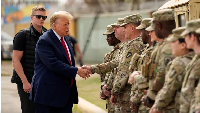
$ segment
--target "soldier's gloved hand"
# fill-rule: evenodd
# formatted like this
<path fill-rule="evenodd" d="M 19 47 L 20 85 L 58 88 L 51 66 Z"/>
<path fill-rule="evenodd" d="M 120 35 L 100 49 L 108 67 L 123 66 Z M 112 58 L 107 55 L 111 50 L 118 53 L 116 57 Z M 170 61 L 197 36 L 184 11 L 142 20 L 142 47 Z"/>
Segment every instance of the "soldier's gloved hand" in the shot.
<path fill-rule="evenodd" d="M 102 100 L 106 100 L 107 98 L 105 94 L 104 95 L 103 91 L 100 92 L 100 97 Z"/>
<path fill-rule="evenodd" d="M 110 97 L 111 95 L 111 91 L 108 91 L 107 89 L 107 85 L 104 85 L 102 89 L 103 89 L 103 93 L 107 96 Z"/>
<path fill-rule="evenodd" d="M 117 101 L 117 97 L 112 95 L 111 94 L 110 102 L 114 105 L 116 105 Z"/>

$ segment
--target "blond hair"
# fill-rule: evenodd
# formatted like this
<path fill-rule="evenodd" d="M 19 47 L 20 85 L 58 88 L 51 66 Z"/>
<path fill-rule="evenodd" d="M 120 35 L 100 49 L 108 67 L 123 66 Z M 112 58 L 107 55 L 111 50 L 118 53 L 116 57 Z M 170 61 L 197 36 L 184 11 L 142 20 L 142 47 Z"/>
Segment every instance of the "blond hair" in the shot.
<path fill-rule="evenodd" d="M 35 11 L 46 11 L 46 9 L 42 6 L 34 6 L 32 9 L 32 10 L 31 14 L 34 15 Z"/>
<path fill-rule="evenodd" d="M 57 12 L 53 12 L 55 13 L 51 16 L 50 21 L 50 27 L 52 27 L 53 23 L 55 23 L 57 19 L 61 18 L 62 17 L 66 17 L 70 20 L 74 19 L 73 18 L 73 16 L 69 13 L 65 11 L 59 11 Z"/>

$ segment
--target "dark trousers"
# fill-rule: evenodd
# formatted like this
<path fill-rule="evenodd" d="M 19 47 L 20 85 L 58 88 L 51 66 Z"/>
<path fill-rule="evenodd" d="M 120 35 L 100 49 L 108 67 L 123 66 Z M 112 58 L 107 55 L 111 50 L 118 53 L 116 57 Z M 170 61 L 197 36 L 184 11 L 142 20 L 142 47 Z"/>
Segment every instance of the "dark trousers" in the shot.
<path fill-rule="evenodd" d="M 36 103 L 35 104 L 35 109 L 36 113 L 72 113 L 72 109 L 73 105 L 72 103 L 69 103 L 63 107 L 57 107 L 45 105 L 40 104 Z"/>
<path fill-rule="evenodd" d="M 17 84 L 18 93 L 20 98 L 21 104 L 22 113 L 35 113 L 35 107 L 34 102 L 32 102 L 29 98 L 30 94 L 25 92 L 24 93 L 23 84 Z"/>

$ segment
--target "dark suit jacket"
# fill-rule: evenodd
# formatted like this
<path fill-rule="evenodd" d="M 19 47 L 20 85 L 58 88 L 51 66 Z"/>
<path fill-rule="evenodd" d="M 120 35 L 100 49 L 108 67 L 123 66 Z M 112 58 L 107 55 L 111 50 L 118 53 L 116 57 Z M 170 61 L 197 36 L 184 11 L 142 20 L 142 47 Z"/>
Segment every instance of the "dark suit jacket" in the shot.
<path fill-rule="evenodd" d="M 52 29 L 50 29 L 41 36 L 38 41 L 36 46 L 35 55 L 35 72 L 33 77 L 31 86 L 30 99 L 36 103 L 52 106 L 58 107 L 62 107 L 66 105 L 68 101 L 69 100 L 75 104 L 79 103 L 78 102 L 78 94 L 76 85 L 76 81 L 75 79 L 78 69 L 75 65 L 74 57 L 72 48 L 70 44 L 69 39 L 68 37 L 64 37 L 70 51 L 71 56 L 72 66 L 71 67 L 66 53 L 60 41 L 55 34 Z M 71 78 L 73 78 L 73 84 L 71 88 L 71 85 Z M 71 94 L 71 98 L 69 98 L 70 91 L 72 91 Z"/>

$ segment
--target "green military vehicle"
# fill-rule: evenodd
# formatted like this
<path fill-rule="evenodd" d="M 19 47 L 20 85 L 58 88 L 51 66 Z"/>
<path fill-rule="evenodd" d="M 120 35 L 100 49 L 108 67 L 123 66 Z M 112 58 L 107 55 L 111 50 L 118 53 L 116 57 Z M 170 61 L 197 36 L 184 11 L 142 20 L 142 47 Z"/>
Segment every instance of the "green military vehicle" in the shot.
<path fill-rule="evenodd" d="M 174 9 L 175 14 L 176 28 L 178 27 L 185 26 L 186 22 L 192 20 L 200 18 L 200 0 L 170 0 L 167 2 L 157 10 L 168 8 Z"/>

